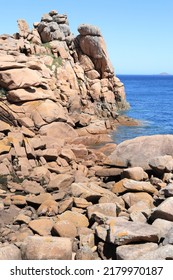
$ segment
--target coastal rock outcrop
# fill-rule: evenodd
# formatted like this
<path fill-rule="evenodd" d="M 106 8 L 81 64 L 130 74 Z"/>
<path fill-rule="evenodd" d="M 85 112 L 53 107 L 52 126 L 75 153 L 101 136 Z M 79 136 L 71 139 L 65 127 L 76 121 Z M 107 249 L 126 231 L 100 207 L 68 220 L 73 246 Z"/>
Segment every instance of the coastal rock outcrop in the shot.
<path fill-rule="evenodd" d="M 16 113 L 15 118 L 19 124 L 27 120 L 28 127 L 33 129 L 46 124 L 43 118 L 34 108 L 35 103 L 28 104 L 27 101 L 44 100 L 51 100 L 55 103 L 64 107 L 69 117 L 68 122 L 74 127 L 80 127 L 87 126 L 90 121 L 94 122 L 100 118 L 109 118 L 116 119 L 118 115 L 118 111 L 128 107 L 125 97 L 124 86 L 115 75 L 107 52 L 105 43 L 100 31 L 95 26 L 83 24 L 78 29 L 81 34 L 75 37 L 70 31 L 68 20 L 66 15 L 62 15 L 52 10 L 50 13 L 44 15 L 39 23 L 34 23 L 34 28 L 30 30 L 25 20 L 18 20 L 19 32 L 12 36 L 3 34 L 0 38 L 1 49 L 0 58 L 0 80 L 1 102 L 7 101 L 9 115 L 10 114 Z M 14 104 L 24 102 L 22 108 L 22 113 Z M 47 111 L 53 109 L 47 104 Z M 87 121 L 83 122 L 83 113 Z M 28 106 L 33 104 L 33 107 L 28 108 Z M 87 135 L 92 133 L 86 132 Z"/>
<path fill-rule="evenodd" d="M 105 43 L 100 31 L 97 27 L 91 25 L 83 24 L 78 27 L 78 30 L 80 34 L 76 39 L 78 42 L 80 48 L 84 55 L 87 55 L 92 61 L 96 69 L 102 78 L 107 78 L 108 76 L 112 77 L 114 76 L 114 72 L 113 67 L 110 62 L 108 56 Z"/>
<path fill-rule="evenodd" d="M 0 259 L 52 259 L 63 260 L 67 259 L 82 260 L 145 258 L 147 255 L 151 259 L 159 255 L 163 259 L 172 258 L 172 215 L 173 178 L 172 135 L 146 137 L 130 140 L 118 145 L 114 144 L 108 134 L 117 124 L 130 123 L 127 117 L 119 116 L 119 110 L 127 108 L 124 87 L 120 80 L 115 76 L 106 48 L 104 40 L 98 28 L 87 24 L 80 25 L 78 29 L 79 33 L 76 37 L 71 34 L 67 17 L 54 10 L 42 17 L 40 22 L 34 23 L 34 27 L 31 31 L 24 19 L 18 21 L 19 32 L 13 35 L 4 34 L 0 36 Z M 127 248 L 134 254 L 127 255 Z M 100 147 L 104 143 L 108 144 Z"/>

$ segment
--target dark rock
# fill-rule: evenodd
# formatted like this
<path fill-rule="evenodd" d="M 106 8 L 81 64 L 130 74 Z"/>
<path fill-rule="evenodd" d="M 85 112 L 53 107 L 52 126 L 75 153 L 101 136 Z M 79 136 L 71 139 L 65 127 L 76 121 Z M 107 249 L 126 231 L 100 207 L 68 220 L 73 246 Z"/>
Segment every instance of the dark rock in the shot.
<path fill-rule="evenodd" d="M 101 242 L 100 241 L 98 245 L 97 248 L 98 246 L 98 250 L 99 256 L 102 258 L 100 259 L 107 260 L 113 260 L 117 259 L 116 254 L 116 246 L 112 244 Z"/>

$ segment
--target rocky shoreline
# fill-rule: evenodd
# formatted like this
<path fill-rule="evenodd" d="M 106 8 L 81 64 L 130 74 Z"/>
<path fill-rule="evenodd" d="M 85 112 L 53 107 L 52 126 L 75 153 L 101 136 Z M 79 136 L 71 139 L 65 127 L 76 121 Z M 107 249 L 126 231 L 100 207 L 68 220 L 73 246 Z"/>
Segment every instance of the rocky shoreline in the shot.
<path fill-rule="evenodd" d="M 43 16 L 40 22 L 35 23 L 32 31 L 24 20 L 18 20 L 19 32 L 12 36 L 6 34 L 0 35 L 0 260 L 30 260 L 34 259 L 79 260 L 173 259 L 173 196 L 172 174 L 173 166 L 173 135 L 140 137 L 126 141 L 118 145 L 114 144 L 108 134 L 119 125 L 138 125 L 137 121 L 118 115 L 120 111 L 128 108 L 123 84 L 115 75 L 106 50 L 106 45 L 99 29 L 94 26 L 83 24 L 78 27 L 79 34 L 75 37 L 70 30 L 67 16 L 53 11 Z"/>

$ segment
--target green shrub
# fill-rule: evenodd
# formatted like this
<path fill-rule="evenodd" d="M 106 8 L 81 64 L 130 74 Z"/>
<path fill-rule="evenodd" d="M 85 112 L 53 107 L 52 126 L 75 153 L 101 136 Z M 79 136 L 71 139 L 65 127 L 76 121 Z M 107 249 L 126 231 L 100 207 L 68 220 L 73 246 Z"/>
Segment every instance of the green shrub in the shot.
<path fill-rule="evenodd" d="M 0 87 L 0 98 L 5 99 L 3 98 L 7 98 L 6 97 L 7 92 L 6 89 Z"/>
<path fill-rule="evenodd" d="M 62 66 L 63 64 L 62 58 L 60 57 L 56 57 L 53 55 L 51 55 L 53 59 L 52 64 L 50 65 L 46 65 L 50 70 L 54 70 L 55 74 L 57 72 L 57 68 Z"/>
<path fill-rule="evenodd" d="M 47 48 L 51 50 L 51 47 L 50 42 L 46 42 L 48 43 L 43 43 L 43 45 L 46 49 Z"/>

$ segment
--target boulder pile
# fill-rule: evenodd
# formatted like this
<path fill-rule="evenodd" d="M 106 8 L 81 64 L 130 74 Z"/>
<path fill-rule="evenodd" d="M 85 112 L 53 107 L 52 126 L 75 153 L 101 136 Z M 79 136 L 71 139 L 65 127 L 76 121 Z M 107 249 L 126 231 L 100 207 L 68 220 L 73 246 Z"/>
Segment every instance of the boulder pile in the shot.
<path fill-rule="evenodd" d="M 150 147 L 155 136 L 158 143 L 157 155 L 153 154 L 145 163 L 148 168 L 143 168 L 139 165 L 120 165 L 112 162 L 122 145 L 125 146 L 123 156 L 130 144 L 143 141 L 142 137 L 126 141 L 118 145 L 112 144 L 107 144 L 99 149 L 92 149 L 82 145 L 67 144 L 63 145 L 53 137 L 42 135 L 37 136 L 29 135 L 29 130 L 22 132 L 9 132 L 8 141 L 1 146 L 1 162 L 0 217 L 0 259 L 56 259 L 61 260 L 65 259 L 84 260 L 113 259 L 173 259 L 173 154 L 171 150 L 168 154 L 163 155 L 159 148 L 160 142 L 165 150 L 169 149 L 168 145 L 173 145 L 172 135 L 146 136 L 145 140 Z M 143 150 L 144 156 L 148 149 L 147 145 Z"/>
<path fill-rule="evenodd" d="M 127 108 L 123 83 L 115 76 L 106 49 L 105 42 L 98 28 L 87 24 L 79 25 L 79 35 L 75 37 L 70 31 L 67 16 L 52 10 L 50 13 L 43 16 L 40 22 L 34 23 L 34 27 L 31 31 L 25 20 L 18 20 L 19 32 L 12 36 L 4 34 L 0 36 L 0 259 L 55 259 L 59 260 L 72 259 L 76 260 L 111 259 L 173 259 L 172 243 L 173 215 L 172 209 L 173 203 L 173 153 L 171 148 L 173 140 L 171 135 L 139 138 L 124 142 L 118 145 L 114 144 L 108 134 L 116 123 L 129 123 L 129 119 L 118 116 L 119 110 Z M 102 143 L 102 148 L 96 145 Z"/>

